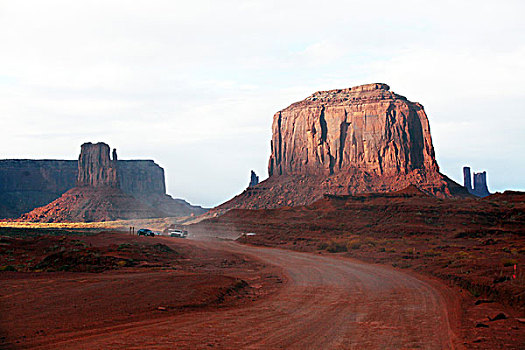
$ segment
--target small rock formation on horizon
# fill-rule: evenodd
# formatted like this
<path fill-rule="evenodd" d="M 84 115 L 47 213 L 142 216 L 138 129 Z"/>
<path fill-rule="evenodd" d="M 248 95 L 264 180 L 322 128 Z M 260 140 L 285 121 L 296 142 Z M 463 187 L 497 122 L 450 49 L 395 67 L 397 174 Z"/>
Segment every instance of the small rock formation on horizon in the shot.
<path fill-rule="evenodd" d="M 259 178 L 253 170 L 251 172 L 250 180 L 250 184 L 249 182 L 248 188 L 256 186 L 259 182 Z"/>
<path fill-rule="evenodd" d="M 269 178 L 245 193 L 218 207 L 224 209 L 237 207 L 246 208 L 268 208 L 309 204 L 327 194 L 343 195 L 370 192 L 387 192 L 398 191 L 412 184 L 429 194 L 441 197 L 449 197 L 457 195 L 468 195 L 463 187 L 441 174 L 435 158 L 428 119 L 423 106 L 391 91 L 387 84 L 374 83 L 350 88 L 316 92 L 302 101 L 293 104 L 274 115 L 272 127 L 271 154 L 268 168 Z"/>
<path fill-rule="evenodd" d="M 470 194 L 474 195 L 478 197 L 485 197 L 491 194 L 488 189 L 486 178 L 486 173 L 485 171 L 477 173 L 473 173 L 474 183 L 474 187 L 472 187 L 471 176 L 471 171 L 470 167 L 463 167 L 464 181 L 464 186 Z"/>
<path fill-rule="evenodd" d="M 201 214 L 206 211 L 199 207 L 190 206 L 186 201 L 176 200 L 165 194 L 164 177 L 162 168 L 158 167 L 161 171 L 161 185 L 157 186 L 158 190 L 150 191 L 156 188 L 147 182 L 151 174 L 143 173 L 142 178 L 138 185 L 129 182 L 126 176 L 129 172 L 128 163 L 133 161 L 118 161 L 115 148 L 112 152 L 114 159 L 109 158 L 110 148 L 106 143 L 86 143 L 81 146 L 81 151 L 78 162 L 77 181 L 77 186 L 70 189 L 59 198 L 42 207 L 36 208 L 30 212 L 21 216 L 20 221 L 56 222 L 83 222 L 149 218 L 173 216 L 188 216 L 192 214 Z M 134 196 L 124 191 L 126 186 L 133 186 Z M 143 171 L 135 167 L 132 171 Z"/>

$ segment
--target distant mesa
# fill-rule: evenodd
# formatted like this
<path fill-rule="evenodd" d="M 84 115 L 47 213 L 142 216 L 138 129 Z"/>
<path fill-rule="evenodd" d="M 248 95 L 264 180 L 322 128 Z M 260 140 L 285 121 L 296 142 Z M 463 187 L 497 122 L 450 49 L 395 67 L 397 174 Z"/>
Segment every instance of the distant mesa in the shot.
<path fill-rule="evenodd" d="M 28 212 L 20 217 L 20 221 L 57 222 L 81 222 L 160 217 L 198 215 L 205 212 L 204 208 L 193 206 L 180 199 L 174 199 L 165 192 L 164 170 L 151 160 L 118 160 L 115 148 L 110 159 L 110 147 L 104 143 L 86 143 L 81 146 L 81 151 L 78 161 L 56 160 L 0 160 L 0 198 L 5 198 L 4 206 L 0 208 L 0 214 L 5 218 L 20 216 L 24 211 Z"/>
<path fill-rule="evenodd" d="M 364 193 L 399 191 L 411 185 L 428 194 L 440 197 L 469 196 L 468 192 L 461 186 L 439 172 L 431 137 L 429 122 L 423 106 L 391 91 L 387 84 L 375 83 L 343 89 L 320 91 L 276 113 L 273 117 L 271 151 L 268 168 L 269 178 L 222 205 L 217 209 L 242 208 L 271 208 L 309 204 L 321 198 L 324 194 L 341 195 Z"/>
<path fill-rule="evenodd" d="M 486 177 L 486 173 L 485 171 L 477 173 L 473 173 L 474 185 L 472 188 L 472 182 L 471 171 L 470 167 L 463 167 L 464 182 L 464 186 L 470 194 L 474 195 L 478 197 L 485 197 L 491 194 L 488 189 Z"/>

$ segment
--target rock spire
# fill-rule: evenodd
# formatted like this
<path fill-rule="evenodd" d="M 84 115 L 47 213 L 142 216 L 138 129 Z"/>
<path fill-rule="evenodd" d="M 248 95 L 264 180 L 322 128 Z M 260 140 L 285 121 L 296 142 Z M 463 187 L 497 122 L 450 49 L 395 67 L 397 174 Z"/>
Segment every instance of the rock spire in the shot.
<path fill-rule="evenodd" d="M 116 150 L 113 150 L 113 161 L 110 157 L 110 147 L 106 144 L 101 142 L 96 144 L 90 143 L 85 143 L 81 145 L 81 151 L 78 163 L 78 178 L 77 182 L 79 186 L 87 186 L 98 187 L 105 186 L 119 188 L 118 174 L 117 157 Z"/>

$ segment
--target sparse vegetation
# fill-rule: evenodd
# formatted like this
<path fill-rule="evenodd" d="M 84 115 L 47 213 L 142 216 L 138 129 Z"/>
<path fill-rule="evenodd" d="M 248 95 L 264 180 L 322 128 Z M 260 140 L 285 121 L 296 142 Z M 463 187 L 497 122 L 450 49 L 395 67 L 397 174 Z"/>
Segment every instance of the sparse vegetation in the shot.
<path fill-rule="evenodd" d="M 507 258 L 505 258 L 501 260 L 501 262 L 505 268 L 506 267 L 513 266 L 518 264 L 518 261 L 515 259 Z"/>
<path fill-rule="evenodd" d="M 423 252 L 422 255 L 426 257 L 432 257 L 441 256 L 441 252 L 436 251 L 432 249 L 430 249 Z"/>
<path fill-rule="evenodd" d="M 327 251 L 332 253 L 345 252 L 348 250 L 347 245 L 348 244 L 344 241 L 337 241 L 333 240 L 329 242 L 326 249 Z"/>

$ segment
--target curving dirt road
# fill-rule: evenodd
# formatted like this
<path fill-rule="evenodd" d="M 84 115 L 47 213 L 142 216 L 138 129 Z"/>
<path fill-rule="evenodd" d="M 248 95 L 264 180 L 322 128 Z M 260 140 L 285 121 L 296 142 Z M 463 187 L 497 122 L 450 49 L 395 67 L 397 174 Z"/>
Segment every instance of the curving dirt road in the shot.
<path fill-rule="evenodd" d="M 266 262 L 281 267 L 288 279 L 278 292 L 247 307 L 190 312 L 164 318 L 144 321 L 69 335 L 56 343 L 41 348 L 92 349 L 178 349 L 183 348 L 200 349 L 204 348 L 249 349 L 443 349 L 454 348 L 453 336 L 447 315 L 445 302 L 440 294 L 428 284 L 410 276 L 391 269 L 325 256 L 276 249 L 251 247 L 229 242 L 192 242 L 205 247 L 252 255 Z"/>

